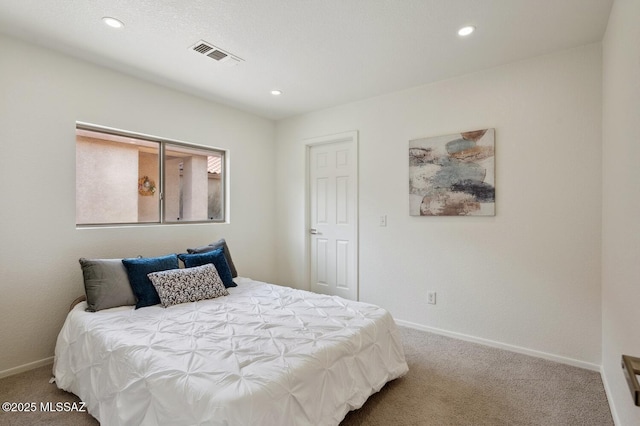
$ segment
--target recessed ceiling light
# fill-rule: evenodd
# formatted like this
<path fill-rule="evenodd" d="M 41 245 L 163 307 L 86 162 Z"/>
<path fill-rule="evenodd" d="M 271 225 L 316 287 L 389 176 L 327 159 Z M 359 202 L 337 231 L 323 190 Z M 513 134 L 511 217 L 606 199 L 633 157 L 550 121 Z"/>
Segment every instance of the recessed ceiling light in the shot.
<path fill-rule="evenodd" d="M 271 93 L 272 95 L 277 96 L 281 95 L 282 93 L 282 91 L 278 90 L 272 90 Z"/>
<path fill-rule="evenodd" d="M 111 17 L 103 17 L 102 20 L 105 24 L 113 28 L 121 28 L 124 26 L 123 22 L 115 18 Z"/>
<path fill-rule="evenodd" d="M 475 31 L 475 27 L 473 26 L 467 26 L 463 27 L 458 30 L 458 34 L 461 36 L 467 36 L 474 32 Z"/>

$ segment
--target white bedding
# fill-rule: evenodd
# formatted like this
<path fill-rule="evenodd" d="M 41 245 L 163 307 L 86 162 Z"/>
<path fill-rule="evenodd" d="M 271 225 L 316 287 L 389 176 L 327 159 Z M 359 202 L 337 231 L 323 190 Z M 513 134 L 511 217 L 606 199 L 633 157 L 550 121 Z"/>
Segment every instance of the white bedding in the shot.
<path fill-rule="evenodd" d="M 90 413 L 104 425 L 318 425 L 338 425 L 349 410 L 358 408 L 387 382 L 405 374 L 408 370 L 396 325 L 388 312 L 378 306 L 237 278 L 238 287 L 228 289 L 230 296 L 164 308 L 159 305 L 136 310 L 131 307 L 112 308 L 98 312 L 85 312 L 86 303 L 79 304 L 69 314 L 57 340 L 54 372 L 58 387 L 76 394 L 85 402 Z"/>

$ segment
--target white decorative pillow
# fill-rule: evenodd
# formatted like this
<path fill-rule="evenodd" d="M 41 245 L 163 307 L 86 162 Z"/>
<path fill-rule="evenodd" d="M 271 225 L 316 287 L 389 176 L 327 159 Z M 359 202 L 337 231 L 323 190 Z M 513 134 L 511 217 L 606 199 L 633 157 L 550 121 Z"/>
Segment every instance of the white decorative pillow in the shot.
<path fill-rule="evenodd" d="M 192 268 L 176 269 L 150 273 L 148 275 L 159 296 L 162 306 L 166 307 L 178 304 L 216 298 L 222 296 L 229 295 L 215 267 L 211 264 L 208 264 Z"/>

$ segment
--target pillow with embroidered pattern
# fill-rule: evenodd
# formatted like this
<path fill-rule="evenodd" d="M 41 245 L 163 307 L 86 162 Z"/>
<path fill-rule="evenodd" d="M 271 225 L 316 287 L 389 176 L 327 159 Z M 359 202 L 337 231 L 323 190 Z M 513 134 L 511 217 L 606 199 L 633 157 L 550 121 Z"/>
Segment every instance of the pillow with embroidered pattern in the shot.
<path fill-rule="evenodd" d="M 229 295 L 215 267 L 211 263 L 206 265 L 183 269 L 178 269 L 149 273 L 148 276 L 156 290 L 159 296 L 161 304 L 164 308 L 174 305 L 184 303 L 216 298 L 222 296 Z"/>

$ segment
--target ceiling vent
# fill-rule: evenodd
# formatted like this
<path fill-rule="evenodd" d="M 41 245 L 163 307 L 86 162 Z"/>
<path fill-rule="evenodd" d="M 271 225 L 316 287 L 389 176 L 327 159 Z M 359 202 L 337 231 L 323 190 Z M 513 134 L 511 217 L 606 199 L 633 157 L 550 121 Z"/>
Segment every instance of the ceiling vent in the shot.
<path fill-rule="evenodd" d="M 207 42 L 202 40 L 199 41 L 199 42 L 189 48 L 195 52 L 206 56 L 220 63 L 222 63 L 228 66 L 234 66 L 243 61 L 242 59 Z"/>

